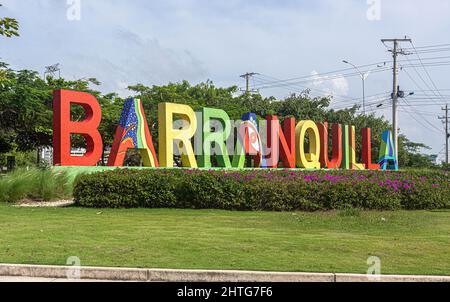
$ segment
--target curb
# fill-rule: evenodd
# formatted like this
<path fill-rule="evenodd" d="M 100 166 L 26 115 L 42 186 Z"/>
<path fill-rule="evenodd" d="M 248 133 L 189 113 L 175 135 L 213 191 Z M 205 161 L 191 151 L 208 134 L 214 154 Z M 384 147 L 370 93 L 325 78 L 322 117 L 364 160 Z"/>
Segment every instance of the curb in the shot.
<path fill-rule="evenodd" d="M 336 282 L 340 283 L 351 282 L 385 282 L 389 283 L 408 282 L 424 283 L 441 282 L 450 282 L 450 276 L 421 276 L 391 275 L 387 275 L 375 276 L 355 274 L 335 274 L 336 278 Z"/>
<path fill-rule="evenodd" d="M 78 272 L 77 267 L 57 266 L 29 265 L 20 265 L 0 264 L 0 276 L 19 277 L 45 278 L 60 279 L 69 279 L 76 272 L 82 280 L 134 281 L 139 282 L 450 282 L 450 276 L 405 276 L 395 275 L 371 276 L 359 274 L 310 273 L 289 273 L 267 272 L 207 270 L 187 270 L 153 269 L 111 268 L 89 267 L 81 267 Z"/>

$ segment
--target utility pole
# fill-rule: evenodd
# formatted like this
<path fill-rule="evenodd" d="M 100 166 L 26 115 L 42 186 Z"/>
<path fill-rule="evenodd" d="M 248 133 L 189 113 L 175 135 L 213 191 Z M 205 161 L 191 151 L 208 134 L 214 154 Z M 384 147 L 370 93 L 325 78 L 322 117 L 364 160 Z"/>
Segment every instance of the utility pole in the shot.
<path fill-rule="evenodd" d="M 393 42 L 393 50 L 391 50 L 393 57 L 393 90 L 392 101 L 393 105 L 392 114 L 393 129 L 394 151 L 398 161 L 398 101 L 398 59 L 397 61 L 398 54 L 406 54 L 400 49 L 399 51 L 399 42 L 412 42 L 411 39 L 404 38 L 402 39 L 383 39 L 380 41 L 384 44 Z"/>
<path fill-rule="evenodd" d="M 445 128 L 445 135 L 446 135 L 445 140 L 446 148 L 445 146 L 446 158 L 445 160 L 446 164 L 450 164 L 449 159 L 449 141 L 450 137 L 449 130 L 449 117 L 448 112 L 449 114 L 449 108 L 447 104 L 446 107 L 441 109 L 446 112 L 444 117 L 440 117 L 439 119 L 444 120 Z"/>
<path fill-rule="evenodd" d="M 254 76 L 259 74 L 257 73 L 251 72 L 250 74 L 249 72 L 247 73 L 240 76 L 240 77 L 245 79 L 246 81 L 246 87 L 245 91 L 247 94 L 251 92 L 250 89 L 250 79 Z"/>
<path fill-rule="evenodd" d="M 53 65 L 47 66 L 45 67 L 44 78 L 45 81 L 46 79 L 46 75 L 49 74 L 53 76 L 54 77 L 57 71 L 58 73 L 58 78 L 61 78 L 61 73 L 60 64 L 58 63 Z"/>

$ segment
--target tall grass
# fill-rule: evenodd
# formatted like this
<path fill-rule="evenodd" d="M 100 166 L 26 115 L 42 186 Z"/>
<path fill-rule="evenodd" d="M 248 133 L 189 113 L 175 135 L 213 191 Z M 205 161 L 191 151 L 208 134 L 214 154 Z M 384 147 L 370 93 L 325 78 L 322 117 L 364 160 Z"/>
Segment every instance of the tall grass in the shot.
<path fill-rule="evenodd" d="M 20 201 L 26 199 L 48 201 L 58 199 L 69 198 L 72 194 L 73 184 L 69 182 L 67 175 L 63 172 L 57 172 L 47 169 L 32 169 L 28 170 L 20 169 L 11 173 L 6 176 L 0 177 L 0 202 L 7 202 L 11 203 Z"/>

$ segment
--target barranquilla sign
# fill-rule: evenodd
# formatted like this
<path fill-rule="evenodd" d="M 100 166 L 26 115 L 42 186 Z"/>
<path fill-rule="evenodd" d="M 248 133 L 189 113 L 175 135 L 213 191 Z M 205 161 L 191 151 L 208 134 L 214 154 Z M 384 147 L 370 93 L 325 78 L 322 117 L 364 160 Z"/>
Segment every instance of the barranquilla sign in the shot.
<path fill-rule="evenodd" d="M 224 110 L 204 107 L 200 112 L 195 112 L 189 105 L 169 103 L 160 103 L 158 107 L 158 157 L 155 150 L 151 134 L 141 101 L 137 99 L 127 99 L 125 103 L 117 129 L 108 162 L 109 167 L 122 167 L 129 148 L 138 150 L 146 167 L 159 168 L 174 168 L 174 156 L 178 155 L 181 159 L 182 166 L 188 168 L 210 168 L 215 167 L 227 169 L 233 168 L 246 169 L 246 156 L 253 156 L 253 168 L 319 169 L 388 170 L 397 170 L 398 166 L 393 147 L 391 131 L 383 131 L 379 157 L 374 163 L 372 157 L 371 128 L 361 129 L 362 137 L 362 162 L 357 162 L 356 145 L 356 130 L 354 126 L 313 122 L 309 120 L 297 121 L 293 118 L 285 118 L 283 128 L 277 116 L 268 115 L 263 127 L 258 123 L 256 115 L 252 113 L 245 114 L 240 121 L 232 121 Z M 57 89 L 54 93 L 54 121 L 53 125 L 54 135 L 53 142 L 55 166 L 96 166 L 100 159 L 103 149 L 103 141 L 98 129 L 102 116 L 101 108 L 94 95 L 82 92 Z M 86 142 L 86 153 L 81 157 L 71 155 L 71 135 L 82 135 Z M 71 121 L 71 105 L 79 105 L 85 110 L 85 119 L 81 121 Z M 331 129 L 332 147 L 328 144 Z"/>

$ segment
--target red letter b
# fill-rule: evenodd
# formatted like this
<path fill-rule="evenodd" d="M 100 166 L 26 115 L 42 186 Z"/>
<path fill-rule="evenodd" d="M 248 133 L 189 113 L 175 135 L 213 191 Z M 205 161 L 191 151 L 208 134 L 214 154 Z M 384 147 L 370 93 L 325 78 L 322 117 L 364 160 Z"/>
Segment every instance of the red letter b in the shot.
<path fill-rule="evenodd" d="M 103 148 L 102 138 L 98 130 L 101 120 L 101 108 L 95 97 L 88 93 L 64 90 L 54 91 L 53 108 L 54 115 L 53 126 L 53 153 L 54 165 L 65 166 L 95 166 L 99 160 L 101 156 Z M 86 154 L 81 157 L 71 156 L 71 134 L 79 134 L 83 136 L 86 141 Z M 71 104 L 76 104 L 82 106 L 85 111 L 85 120 L 76 122 L 71 120 Z"/>

